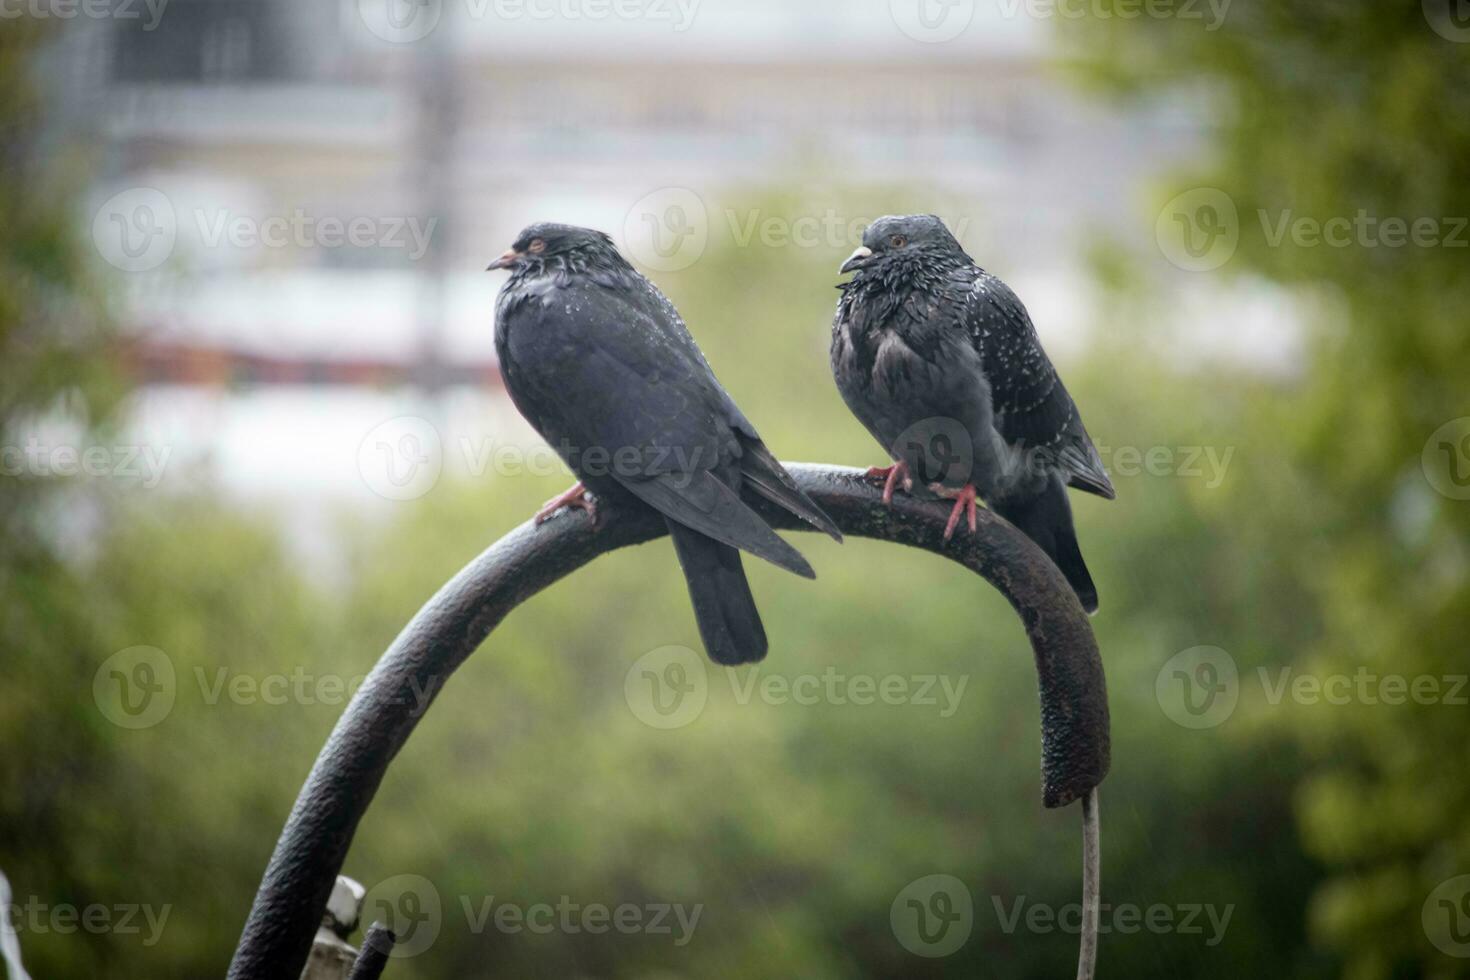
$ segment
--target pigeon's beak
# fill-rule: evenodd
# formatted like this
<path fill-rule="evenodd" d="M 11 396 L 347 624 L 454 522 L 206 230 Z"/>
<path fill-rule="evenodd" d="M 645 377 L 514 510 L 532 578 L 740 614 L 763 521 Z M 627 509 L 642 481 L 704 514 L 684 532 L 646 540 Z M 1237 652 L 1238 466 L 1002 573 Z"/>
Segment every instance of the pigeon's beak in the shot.
<path fill-rule="evenodd" d="M 839 273 L 848 273 L 862 268 L 873 255 L 872 249 L 866 246 L 858 246 L 839 268 Z"/>
<path fill-rule="evenodd" d="M 521 254 L 513 249 L 508 249 L 494 261 L 488 265 L 486 271 L 500 270 L 512 267 L 521 258 Z"/>

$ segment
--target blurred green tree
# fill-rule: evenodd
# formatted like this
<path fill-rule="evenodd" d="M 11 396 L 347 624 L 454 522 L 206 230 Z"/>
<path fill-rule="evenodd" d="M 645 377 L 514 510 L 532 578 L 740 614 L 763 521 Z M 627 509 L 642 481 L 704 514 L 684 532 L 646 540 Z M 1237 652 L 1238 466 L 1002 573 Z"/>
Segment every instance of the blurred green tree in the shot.
<path fill-rule="evenodd" d="M 1347 977 L 1463 976 L 1465 964 L 1431 938 L 1446 913 L 1470 928 L 1470 909 L 1430 907 L 1433 890 L 1470 869 L 1470 710 L 1449 694 L 1467 672 L 1465 636 L 1470 632 L 1470 397 L 1470 335 L 1465 318 L 1470 306 L 1470 34 L 1451 3 L 1235 3 L 1217 30 L 1178 16 L 1121 19 L 1121 0 L 1064 30 L 1075 70 L 1122 98 L 1191 99 L 1217 122 L 1204 164 L 1182 175 L 1163 197 L 1197 186 L 1222 190 L 1235 207 L 1239 248 L 1213 276 L 1272 279 L 1300 297 L 1307 336 L 1289 377 L 1244 414 L 1261 440 L 1233 490 L 1239 533 L 1264 536 L 1261 560 L 1285 565 L 1312 631 L 1293 660 L 1302 674 L 1367 678 L 1369 698 L 1378 698 L 1376 677 L 1422 678 L 1441 692 L 1394 705 L 1355 695 L 1353 705 L 1298 704 L 1271 716 L 1308 757 L 1294 805 L 1305 848 L 1330 869 L 1310 905 L 1311 934 L 1344 957 Z"/>

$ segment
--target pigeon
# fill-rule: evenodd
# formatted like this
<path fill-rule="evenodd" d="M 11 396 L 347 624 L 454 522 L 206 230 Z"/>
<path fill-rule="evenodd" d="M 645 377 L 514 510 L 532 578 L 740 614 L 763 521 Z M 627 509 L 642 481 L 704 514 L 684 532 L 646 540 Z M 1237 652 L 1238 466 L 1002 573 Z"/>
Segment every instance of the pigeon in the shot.
<path fill-rule="evenodd" d="M 734 665 L 762 660 L 769 644 L 741 563 L 740 549 L 809 579 L 816 576 L 808 562 L 740 498 L 746 487 L 840 541 L 838 526 L 797 485 L 722 387 L 670 300 L 625 260 L 606 233 L 570 225 L 543 223 L 528 226 L 489 269 L 511 271 L 496 304 L 495 345 L 504 382 L 516 407 L 576 474 L 580 482 L 545 504 L 535 517 L 539 525 L 565 507 L 589 510 L 595 523 L 597 499 L 651 507 L 664 517 L 684 573 L 704 647 L 716 663 Z"/>
<path fill-rule="evenodd" d="M 1066 486 L 1111 499 L 1116 495 L 1077 408 L 1042 347 L 1029 315 L 1017 296 L 1003 281 L 976 265 L 939 218 L 930 215 L 880 217 L 865 230 L 862 243 L 839 269 L 854 276 L 838 286 L 841 293 L 833 324 L 830 365 L 845 403 L 891 456 L 893 466 L 869 469 L 869 477 L 883 480 L 886 505 L 899 485 L 955 500 L 943 536 L 948 542 L 963 515 L 974 534 L 977 498 L 1034 540 L 1062 571 L 1087 613 L 1096 612 L 1099 597 L 1077 543 Z"/>

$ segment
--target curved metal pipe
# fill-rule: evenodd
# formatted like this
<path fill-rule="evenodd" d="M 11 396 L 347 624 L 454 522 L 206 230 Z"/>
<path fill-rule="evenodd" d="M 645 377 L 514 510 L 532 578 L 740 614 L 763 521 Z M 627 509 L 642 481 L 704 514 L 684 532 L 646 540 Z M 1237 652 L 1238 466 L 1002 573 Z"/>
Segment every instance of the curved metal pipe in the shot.
<path fill-rule="evenodd" d="M 602 554 L 664 535 L 664 521 L 649 509 L 601 502 L 596 527 L 583 512 L 566 513 L 541 526 L 522 524 L 477 557 L 431 598 L 391 644 L 339 719 L 297 798 L 263 878 L 228 974 L 234 979 L 298 977 L 334 881 L 343 864 L 355 832 L 388 767 L 443 684 L 510 611 L 536 593 Z M 888 509 L 860 470 L 788 463 L 797 482 L 847 534 L 910 545 L 945 556 L 977 572 L 1002 592 L 1019 614 L 1033 647 L 1040 686 L 1042 743 L 1042 802 L 1056 808 L 1081 798 L 1103 780 L 1109 765 L 1109 723 L 1103 668 L 1089 621 L 1059 571 L 1031 541 L 1003 520 L 983 510 L 977 534 L 941 541 L 948 506 L 899 494 Z M 748 501 L 776 528 L 810 530 L 789 513 L 752 498 Z"/>

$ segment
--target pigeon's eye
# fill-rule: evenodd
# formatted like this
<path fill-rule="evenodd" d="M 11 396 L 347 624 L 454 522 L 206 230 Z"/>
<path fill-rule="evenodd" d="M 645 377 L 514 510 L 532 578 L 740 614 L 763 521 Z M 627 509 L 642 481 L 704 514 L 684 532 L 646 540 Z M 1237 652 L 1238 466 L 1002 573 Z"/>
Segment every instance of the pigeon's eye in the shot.
<path fill-rule="evenodd" d="M 906 237 L 900 234 L 897 234 L 890 237 L 889 242 L 890 246 L 894 248 L 900 248 L 906 245 L 908 241 Z"/>
<path fill-rule="evenodd" d="M 544 240 L 540 238 L 535 238 L 529 244 L 528 251 L 533 254 L 541 254 L 545 249 L 545 244 Z"/>

